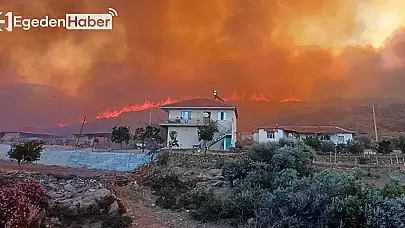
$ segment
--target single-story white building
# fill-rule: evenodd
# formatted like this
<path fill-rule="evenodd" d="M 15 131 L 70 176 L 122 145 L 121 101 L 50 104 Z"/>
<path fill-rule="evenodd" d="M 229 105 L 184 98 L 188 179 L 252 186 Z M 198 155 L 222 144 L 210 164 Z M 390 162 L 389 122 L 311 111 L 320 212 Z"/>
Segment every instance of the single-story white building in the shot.
<path fill-rule="evenodd" d="M 348 140 L 353 140 L 355 132 L 336 126 L 276 126 L 274 127 L 263 127 L 258 129 L 257 131 L 253 132 L 253 137 L 254 141 L 259 143 L 266 142 L 276 142 L 282 139 L 303 139 L 309 136 L 316 136 L 325 141 L 328 140 L 333 142 L 336 144 L 346 144 Z"/>

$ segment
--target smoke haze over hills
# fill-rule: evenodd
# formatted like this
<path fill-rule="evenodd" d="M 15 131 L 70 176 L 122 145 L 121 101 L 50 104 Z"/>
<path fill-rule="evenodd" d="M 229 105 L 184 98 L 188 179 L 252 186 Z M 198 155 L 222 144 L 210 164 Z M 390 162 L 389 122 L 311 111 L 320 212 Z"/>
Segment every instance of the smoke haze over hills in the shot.
<path fill-rule="evenodd" d="M 71 31 L 60 28 L 39 28 L 28 31 L 17 30 L 0 33 L 0 128 L 9 128 L 28 124 L 41 127 L 63 124 L 77 124 L 85 114 L 92 120 L 102 110 L 121 110 L 124 106 L 142 104 L 145 100 L 157 102 L 166 100 L 169 96 L 174 99 L 181 99 L 186 96 L 210 96 L 214 88 L 219 90 L 221 96 L 230 97 L 235 90 L 238 95 L 265 97 L 269 100 L 278 101 L 291 97 L 306 101 L 315 101 L 338 97 L 342 98 L 387 97 L 405 98 L 403 87 L 405 83 L 405 31 L 402 27 L 405 23 L 405 2 L 400 0 L 371 0 L 367 1 L 339 0 L 334 1 L 318 0 L 297 1 L 255 0 L 212 0 L 208 1 L 186 0 L 171 1 L 159 0 L 88 0 L 84 1 L 64 0 L 9 0 L 0 2 L 0 9 L 25 17 L 40 18 L 47 16 L 57 18 L 63 17 L 67 13 L 107 13 L 109 6 L 118 12 L 112 31 Z M 263 112 L 267 112 L 269 106 L 261 105 Z"/>

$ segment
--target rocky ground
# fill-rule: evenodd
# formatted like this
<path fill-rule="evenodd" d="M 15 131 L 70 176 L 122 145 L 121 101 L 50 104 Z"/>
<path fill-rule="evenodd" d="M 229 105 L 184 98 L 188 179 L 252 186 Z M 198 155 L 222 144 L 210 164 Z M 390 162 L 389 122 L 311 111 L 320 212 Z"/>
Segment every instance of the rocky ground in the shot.
<path fill-rule="evenodd" d="M 221 224 L 201 223 L 191 218 L 186 211 L 176 212 L 159 208 L 154 203 L 153 197 L 148 190 L 137 185 L 133 178 L 133 174 L 126 172 L 114 172 L 52 166 L 34 165 L 25 165 L 20 167 L 16 164 L 5 160 L 0 160 L 0 179 L 3 183 L 16 181 L 32 178 L 37 179 L 47 190 L 47 194 L 49 198 L 49 205 L 62 205 L 67 208 L 78 210 L 94 205 L 99 199 L 108 198 L 112 199 L 109 203 L 109 213 L 113 214 L 122 211 L 127 215 L 132 218 L 133 222 L 132 227 L 153 228 L 226 228 L 230 227 L 227 223 Z M 214 169 L 210 172 L 203 172 L 199 170 L 187 172 L 187 175 L 193 178 L 196 178 L 210 185 L 219 186 L 224 184 L 219 170 Z M 61 222 L 54 218 L 47 227 L 55 227 Z M 100 223 L 94 223 L 83 226 L 93 228 L 100 227 Z"/>

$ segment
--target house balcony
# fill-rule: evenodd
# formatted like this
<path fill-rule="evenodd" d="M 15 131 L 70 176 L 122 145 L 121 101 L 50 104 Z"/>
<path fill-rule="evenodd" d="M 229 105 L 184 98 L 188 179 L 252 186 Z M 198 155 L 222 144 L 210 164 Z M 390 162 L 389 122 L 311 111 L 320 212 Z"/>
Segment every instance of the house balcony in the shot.
<path fill-rule="evenodd" d="M 205 120 L 202 118 L 192 118 L 188 119 L 174 118 L 169 118 L 159 125 L 164 126 L 197 126 L 201 125 L 206 124 L 207 120 Z"/>

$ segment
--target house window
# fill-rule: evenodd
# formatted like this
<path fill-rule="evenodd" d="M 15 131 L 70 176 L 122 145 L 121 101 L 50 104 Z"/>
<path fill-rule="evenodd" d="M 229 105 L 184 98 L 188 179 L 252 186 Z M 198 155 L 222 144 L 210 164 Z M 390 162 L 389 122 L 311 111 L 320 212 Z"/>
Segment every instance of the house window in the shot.
<path fill-rule="evenodd" d="M 344 136 L 338 136 L 338 141 L 340 142 L 344 142 Z"/>
<path fill-rule="evenodd" d="M 275 138 L 275 136 L 274 132 L 267 132 L 267 138 L 275 139 L 273 138 Z"/>
<path fill-rule="evenodd" d="M 218 120 L 227 120 L 227 112 L 218 112 Z"/>
<path fill-rule="evenodd" d="M 191 118 L 191 112 L 189 111 L 182 111 L 181 114 L 181 118 L 186 120 L 190 120 Z"/>

